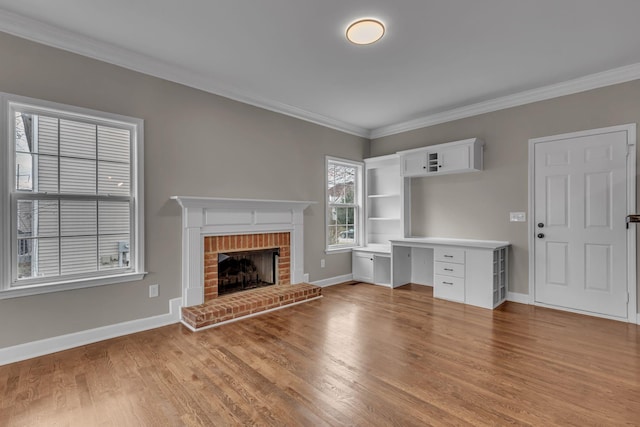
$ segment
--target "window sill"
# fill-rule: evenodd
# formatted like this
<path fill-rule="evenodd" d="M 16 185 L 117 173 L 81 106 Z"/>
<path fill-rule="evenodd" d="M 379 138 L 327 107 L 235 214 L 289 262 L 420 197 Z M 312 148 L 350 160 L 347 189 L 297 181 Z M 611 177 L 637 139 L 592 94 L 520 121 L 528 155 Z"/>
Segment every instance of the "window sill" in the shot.
<path fill-rule="evenodd" d="M 141 273 L 138 272 L 134 273 L 129 273 L 105 277 L 53 283 L 22 286 L 15 286 L 11 288 L 0 291 L 0 300 L 56 292 L 93 287 L 108 285 L 141 280 L 148 273 L 144 272 Z"/>
<path fill-rule="evenodd" d="M 331 249 L 325 249 L 325 254 L 330 254 L 341 253 L 352 252 L 353 249 L 359 247 L 357 246 L 349 246 L 347 247 L 343 247 Z"/>

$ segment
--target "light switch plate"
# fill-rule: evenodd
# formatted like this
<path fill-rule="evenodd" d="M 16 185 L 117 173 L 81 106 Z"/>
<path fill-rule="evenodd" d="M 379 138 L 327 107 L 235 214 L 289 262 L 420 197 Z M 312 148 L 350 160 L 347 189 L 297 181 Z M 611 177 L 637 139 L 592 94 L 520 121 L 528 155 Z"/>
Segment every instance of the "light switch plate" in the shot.
<path fill-rule="evenodd" d="M 510 212 L 510 222 L 526 222 L 526 213 L 524 212 Z"/>

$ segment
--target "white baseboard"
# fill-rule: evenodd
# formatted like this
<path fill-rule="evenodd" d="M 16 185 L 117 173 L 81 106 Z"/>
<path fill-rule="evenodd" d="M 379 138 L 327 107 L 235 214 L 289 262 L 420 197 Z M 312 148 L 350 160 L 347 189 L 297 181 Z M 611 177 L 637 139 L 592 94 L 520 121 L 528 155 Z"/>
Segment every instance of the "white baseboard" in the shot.
<path fill-rule="evenodd" d="M 156 328 L 180 322 L 182 298 L 176 298 L 169 301 L 169 313 L 141 319 L 129 321 L 97 328 L 13 346 L 0 349 L 0 366 L 73 348 L 121 336 Z"/>
<path fill-rule="evenodd" d="M 353 279 L 353 275 L 351 274 L 346 274 L 348 275 L 339 276 L 331 278 L 321 280 L 313 282 L 311 284 L 322 287 L 327 287 L 354 280 Z"/>
<path fill-rule="evenodd" d="M 507 295 L 507 301 L 509 301 L 524 304 L 530 304 L 529 294 L 516 293 L 514 292 L 508 292 Z"/>

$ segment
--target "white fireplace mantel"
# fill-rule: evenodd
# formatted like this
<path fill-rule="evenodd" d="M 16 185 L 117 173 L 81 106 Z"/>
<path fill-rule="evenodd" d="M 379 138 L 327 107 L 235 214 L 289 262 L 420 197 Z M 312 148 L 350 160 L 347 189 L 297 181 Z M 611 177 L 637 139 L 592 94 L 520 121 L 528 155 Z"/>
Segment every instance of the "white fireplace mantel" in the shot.
<path fill-rule="evenodd" d="M 291 284 L 303 282 L 304 268 L 303 210 L 315 202 L 308 201 L 296 201 L 218 198 L 182 196 L 172 196 L 171 199 L 176 200 L 182 208 L 182 272 L 183 306 L 197 305 L 204 303 L 204 236 L 288 232 L 291 236 Z"/>

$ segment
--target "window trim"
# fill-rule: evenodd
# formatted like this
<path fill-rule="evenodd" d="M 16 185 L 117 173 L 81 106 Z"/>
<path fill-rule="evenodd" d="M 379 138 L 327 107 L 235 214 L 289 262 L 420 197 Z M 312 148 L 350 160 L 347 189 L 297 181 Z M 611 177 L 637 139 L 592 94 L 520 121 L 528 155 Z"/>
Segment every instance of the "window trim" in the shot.
<path fill-rule="evenodd" d="M 0 159 L 4 159 L 0 164 L 0 212 L 2 216 L 0 223 L 0 300 L 10 298 L 98 286 L 141 280 L 145 276 L 144 222 L 144 123 L 142 119 L 26 97 L 0 92 Z M 12 177 L 15 172 L 15 162 L 13 156 L 15 147 L 11 147 L 14 127 L 12 114 L 15 108 L 25 108 L 41 114 L 53 114 L 71 119 L 99 124 L 131 128 L 132 134 L 131 167 L 131 195 L 134 205 L 131 221 L 132 265 L 130 270 L 126 272 L 121 271 L 111 274 L 90 275 L 83 278 L 68 278 L 54 277 L 44 282 L 33 282 L 19 285 L 13 279 L 14 271 L 12 263 L 13 253 L 14 228 L 11 223 L 14 203 L 16 198 L 12 186 Z"/>
<path fill-rule="evenodd" d="M 360 161 L 356 161 L 348 159 L 330 156 L 325 156 L 324 179 L 324 207 L 325 225 L 324 229 L 325 239 L 325 253 L 332 253 L 349 252 L 354 248 L 361 247 L 363 244 L 365 226 L 364 221 L 364 163 Z M 347 166 L 356 167 L 357 171 L 356 182 L 356 198 L 357 213 L 355 218 L 356 222 L 356 232 L 355 234 L 356 240 L 354 244 L 335 245 L 329 245 L 329 206 L 328 183 L 328 171 L 330 163 L 335 163 L 342 164 Z"/>

